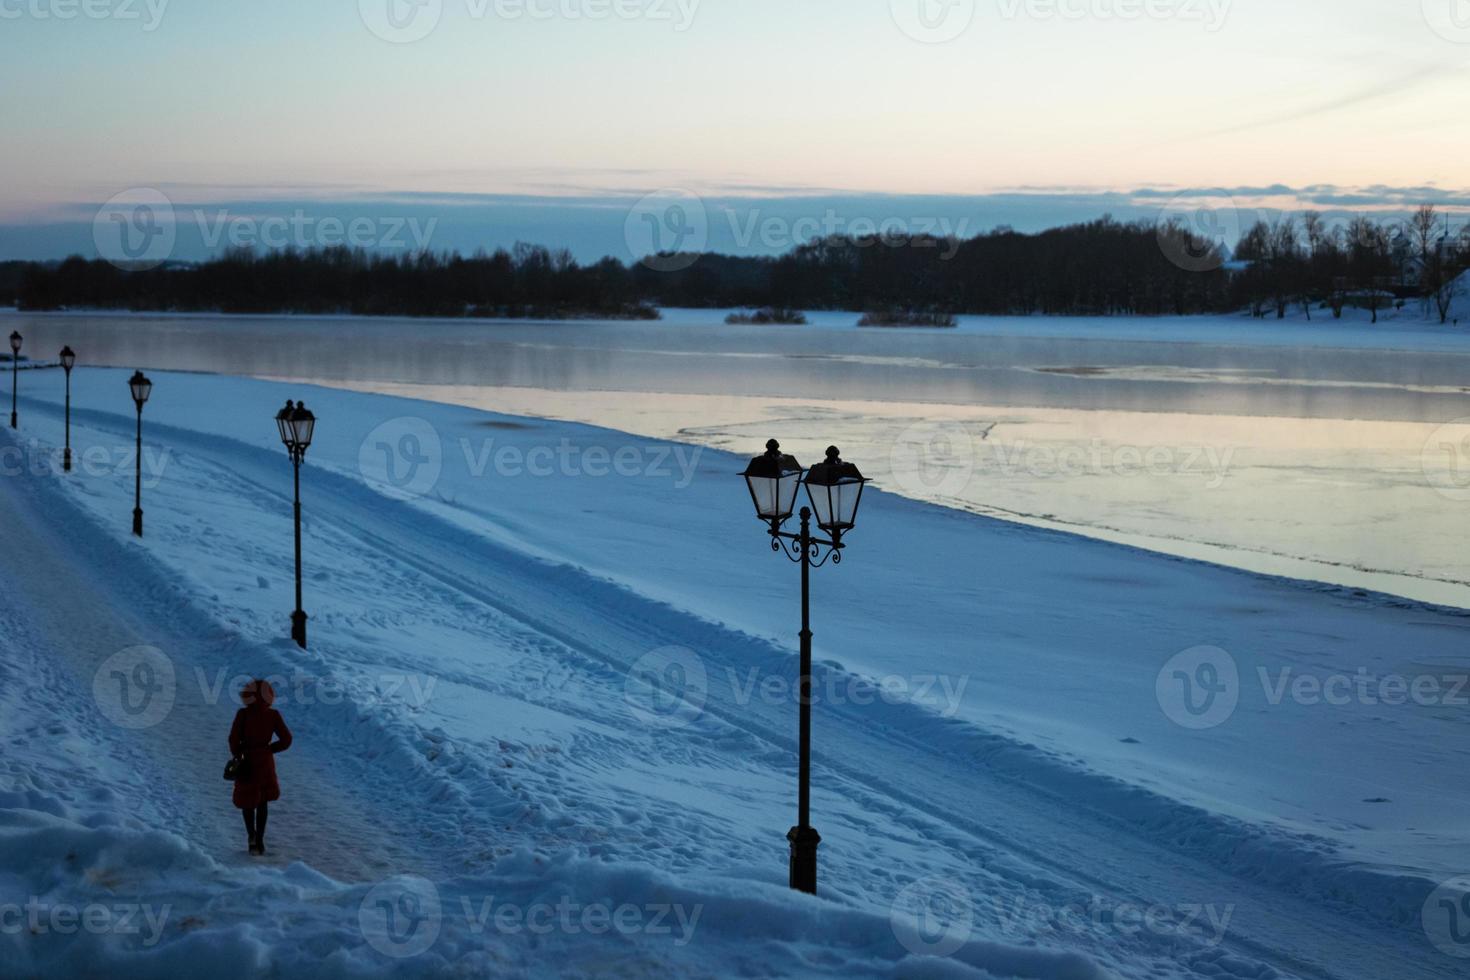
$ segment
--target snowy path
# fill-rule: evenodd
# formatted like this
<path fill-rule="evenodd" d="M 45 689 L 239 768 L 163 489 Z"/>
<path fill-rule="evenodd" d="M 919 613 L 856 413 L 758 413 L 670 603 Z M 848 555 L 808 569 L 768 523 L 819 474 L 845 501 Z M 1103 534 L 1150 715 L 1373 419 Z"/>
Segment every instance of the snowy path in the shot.
<path fill-rule="evenodd" d="M 790 651 L 515 546 L 518 531 L 390 500 L 346 475 L 312 468 L 307 485 L 313 651 L 304 656 L 280 639 L 288 600 L 289 497 L 282 454 L 174 426 L 153 425 L 148 437 L 171 447 L 167 477 L 148 490 L 149 540 L 137 545 L 125 539 L 127 474 L 73 483 L 70 497 L 47 475 L 0 480 L 0 499 L 19 519 L 2 570 L 7 634 L 61 653 L 70 668 L 39 685 L 78 731 L 96 731 L 94 751 L 113 754 L 138 777 L 112 789 L 224 861 L 238 848 L 238 829 L 218 775 L 232 702 L 194 674 L 280 673 L 317 682 L 338 677 L 355 694 L 337 703 L 309 698 L 282 706 L 299 739 L 281 766 L 287 796 L 272 823 L 279 853 L 347 881 L 411 872 L 439 881 L 494 869 L 496 860 L 521 848 L 652 866 L 685 880 L 784 880 L 783 830 L 791 823 L 793 706 L 787 698 L 747 697 L 735 677 L 794 679 Z M 1241 856 L 1252 847 L 1181 810 L 1172 825 L 1147 806 L 1126 820 L 1129 786 L 1104 802 L 1028 757 L 1035 749 L 910 705 L 831 703 L 818 709 L 814 814 L 823 836 L 823 887 L 827 901 L 884 915 L 909 885 L 969 896 L 968 931 L 1007 948 L 963 954 L 998 976 L 1092 976 L 1082 962 L 1054 958 L 1075 950 L 1119 976 L 1385 978 L 1462 976 L 1393 902 L 1346 894 L 1351 868 L 1328 889 Z M 86 691 L 105 658 L 141 643 L 164 649 L 182 675 L 173 712 L 145 732 L 98 731 Z M 652 650 L 693 649 L 710 675 L 694 717 L 650 717 L 630 695 L 629 676 Z M 78 444 L 117 445 L 131 438 L 129 417 L 84 409 Z M 1152 930 L 1054 913 L 1068 907 L 1168 909 Z M 419 693 L 361 697 L 390 678 L 426 681 Z M 54 405 L 26 404 L 31 432 L 55 423 Z M 840 669 L 823 666 L 823 680 L 851 681 Z"/>
<path fill-rule="evenodd" d="M 109 739 L 99 728 L 92 685 L 105 661 L 122 651 L 150 647 L 169 652 L 177 667 L 203 670 L 249 656 L 247 643 L 237 633 L 205 619 L 181 601 L 182 589 L 137 546 L 120 543 L 86 525 L 44 485 L 11 479 L 0 481 L 6 513 L 13 515 L 6 532 L 8 553 L 25 559 L 0 566 L 0 585 L 11 630 L 24 630 L 57 657 L 32 693 L 46 696 L 46 709 L 67 714 L 77 730 L 97 735 L 93 748 L 119 753 L 126 778 L 111 787 L 123 812 L 145 812 L 163 828 L 181 834 L 222 859 L 244 858 L 242 821 L 229 803 L 229 785 L 219 777 L 228 753 L 225 736 L 237 704 L 227 687 L 216 700 L 208 684 L 178 683 L 170 711 L 154 725 Z M 380 878 L 391 869 L 442 874 L 443 866 L 392 840 L 362 799 L 355 800 L 351 781 L 366 778 L 350 757 L 333 757 L 329 746 L 306 738 L 278 761 L 290 793 L 275 811 L 290 818 L 275 821 L 271 844 L 289 853 L 310 854 L 315 868 L 345 881 Z"/>

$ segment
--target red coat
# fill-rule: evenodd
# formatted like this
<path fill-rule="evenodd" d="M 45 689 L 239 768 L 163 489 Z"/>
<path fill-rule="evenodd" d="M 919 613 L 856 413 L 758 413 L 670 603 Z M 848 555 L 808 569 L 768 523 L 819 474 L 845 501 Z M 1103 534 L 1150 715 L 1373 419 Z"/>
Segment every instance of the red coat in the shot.
<path fill-rule="evenodd" d="M 249 809 L 280 799 L 281 794 L 273 755 L 285 751 L 292 745 L 292 735 L 279 712 L 269 706 L 275 696 L 268 683 L 258 682 L 260 686 L 250 685 L 242 695 L 247 705 L 237 712 L 229 737 L 231 756 L 244 756 L 249 760 L 250 778 L 234 783 L 233 802 L 238 809 Z M 255 698 L 257 690 L 265 696 Z"/>

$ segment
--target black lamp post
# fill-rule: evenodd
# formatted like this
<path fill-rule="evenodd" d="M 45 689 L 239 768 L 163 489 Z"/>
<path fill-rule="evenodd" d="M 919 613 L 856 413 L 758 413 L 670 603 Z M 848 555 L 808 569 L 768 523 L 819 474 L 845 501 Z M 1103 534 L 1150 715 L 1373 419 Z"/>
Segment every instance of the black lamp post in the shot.
<path fill-rule="evenodd" d="M 70 442 L 70 411 L 71 389 L 70 382 L 72 370 L 75 364 L 76 355 L 69 346 L 64 346 L 59 355 L 61 365 L 65 373 L 65 444 L 63 462 L 64 471 L 69 473 L 72 469 L 72 452 Z"/>
<path fill-rule="evenodd" d="M 13 373 L 12 408 L 10 423 L 12 429 L 18 428 L 17 400 L 18 396 L 18 358 L 23 342 L 22 336 L 17 332 L 13 331 L 9 338 L 12 351 Z"/>
<path fill-rule="evenodd" d="M 760 520 L 769 525 L 773 551 L 781 552 L 801 566 L 800 698 L 799 743 L 799 824 L 790 830 L 790 888 L 814 895 L 817 889 L 817 852 L 822 838 L 810 823 L 810 799 L 812 652 L 810 621 L 810 569 L 842 560 L 842 535 L 853 530 L 865 480 L 854 465 L 842 462 L 838 448 L 829 448 L 826 461 L 806 473 L 794 457 L 781 453 L 778 441 L 769 441 L 766 454 L 753 460 L 744 475 Z M 805 482 L 811 506 L 800 509 L 800 534 L 782 531 L 782 526 L 793 514 L 799 486 Z M 826 539 L 814 537 L 810 531 L 814 508 L 819 528 L 830 536 Z"/>
<path fill-rule="evenodd" d="M 276 417 L 280 438 L 288 450 L 294 469 L 295 572 L 296 608 L 292 615 L 292 639 L 304 650 L 307 646 L 307 614 L 303 611 L 300 470 L 314 433 L 315 416 L 302 404 L 289 401 Z"/>
<path fill-rule="evenodd" d="M 128 383 L 137 411 L 137 437 L 135 459 L 135 508 L 133 514 L 133 534 L 139 537 L 143 537 L 143 511 L 141 507 L 142 415 L 143 409 L 151 394 L 152 382 L 140 371 L 136 371 Z"/>

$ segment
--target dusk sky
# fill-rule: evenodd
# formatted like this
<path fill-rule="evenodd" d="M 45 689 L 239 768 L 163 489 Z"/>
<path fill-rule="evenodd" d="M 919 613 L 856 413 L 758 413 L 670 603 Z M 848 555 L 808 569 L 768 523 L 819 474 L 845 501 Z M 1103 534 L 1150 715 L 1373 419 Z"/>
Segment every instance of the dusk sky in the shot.
<path fill-rule="evenodd" d="M 1148 216 L 1180 190 L 1227 189 L 1242 203 L 1363 209 L 1428 199 L 1461 203 L 1470 155 L 1470 128 L 1460 124 L 1470 72 L 1470 1 L 1456 0 L 504 0 L 0 0 L 5 181 L 0 190 L 0 259 L 89 252 L 97 208 L 120 193 L 154 189 L 184 211 L 225 209 L 232 217 L 282 214 L 434 221 L 432 247 L 469 249 L 529 238 L 591 254 L 617 250 L 631 202 L 666 188 L 697 195 L 711 207 L 711 245 L 780 252 L 767 235 L 743 243 L 734 229 L 751 216 L 806 217 L 945 219 L 971 235 L 1001 222 L 1029 228 L 1099 215 Z M 730 202 L 748 212 L 734 223 L 721 216 Z"/>

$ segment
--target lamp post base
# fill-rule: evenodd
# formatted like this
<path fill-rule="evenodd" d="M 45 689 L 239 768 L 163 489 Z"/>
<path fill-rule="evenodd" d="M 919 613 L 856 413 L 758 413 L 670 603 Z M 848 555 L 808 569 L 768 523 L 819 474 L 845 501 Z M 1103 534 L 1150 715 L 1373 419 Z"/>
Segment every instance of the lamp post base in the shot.
<path fill-rule="evenodd" d="M 133 534 L 138 537 L 143 537 L 143 510 L 135 508 L 133 515 Z"/>
<path fill-rule="evenodd" d="M 812 827 L 798 826 L 791 829 L 787 836 L 790 843 L 790 887 L 794 890 L 813 895 L 817 894 L 817 854 L 821 839 L 820 834 Z"/>
<path fill-rule="evenodd" d="M 64 472 L 72 472 L 72 452 L 70 448 L 64 449 L 63 466 Z"/>
<path fill-rule="evenodd" d="M 307 649 L 307 622 L 308 616 L 302 610 L 298 610 L 292 614 L 292 623 L 291 638 L 302 649 Z"/>
<path fill-rule="evenodd" d="M 16 413 L 12 412 L 10 420 L 10 426 L 13 430 L 18 428 L 18 417 Z"/>

